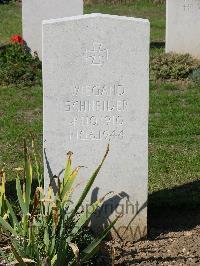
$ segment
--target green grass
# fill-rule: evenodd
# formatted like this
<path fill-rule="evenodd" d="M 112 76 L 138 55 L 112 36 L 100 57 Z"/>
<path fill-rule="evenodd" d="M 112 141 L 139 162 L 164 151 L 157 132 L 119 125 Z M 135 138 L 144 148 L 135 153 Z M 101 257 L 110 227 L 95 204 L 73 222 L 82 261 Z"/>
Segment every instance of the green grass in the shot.
<path fill-rule="evenodd" d="M 153 4 L 146 0 L 141 0 L 131 4 L 115 5 L 109 5 L 105 6 L 105 5 L 86 6 L 83 13 L 103 13 L 120 15 L 140 17 L 149 19 L 151 23 L 151 41 L 163 41 L 165 38 L 165 5 L 157 4 Z M 0 4 L 0 43 L 8 42 L 13 34 L 21 34 L 21 8 L 20 4 L 12 3 L 4 5 Z"/>
<path fill-rule="evenodd" d="M 143 0 L 139 0 L 141 1 L 136 1 L 135 3 L 119 5 L 106 5 L 108 6 L 103 5 L 89 6 L 85 7 L 85 13 L 103 13 L 119 15 L 136 17 L 145 18 L 149 19 L 151 24 L 151 40 L 154 41 L 164 41 L 165 37 L 165 5 L 157 4 L 152 4 L 151 2 Z"/>
<path fill-rule="evenodd" d="M 200 179 L 200 169 L 199 165 L 200 151 L 200 129 L 198 125 L 200 124 L 200 91 L 198 85 L 194 86 L 189 85 L 185 86 L 182 84 L 170 84 L 152 84 L 150 94 L 150 109 L 149 132 L 149 185 L 150 191 L 154 191 L 167 188 L 170 188 Z"/>
<path fill-rule="evenodd" d="M 31 132 L 35 136 L 38 141 L 39 146 L 41 147 L 42 135 L 42 91 L 41 87 L 24 88 L 16 87 L 0 87 L 0 154 L 0 167 L 5 163 L 8 170 L 8 178 L 11 179 L 15 178 L 13 175 L 13 169 L 19 166 L 22 166 L 23 158 L 23 138 L 28 136 Z"/>
<path fill-rule="evenodd" d="M 22 31 L 21 26 L 21 8 L 19 4 L 13 3 L 9 3 L 11 4 L 0 4 L 0 44 L 4 43 L 9 41 L 11 36 L 15 34 L 20 34 L 20 36 Z"/>
<path fill-rule="evenodd" d="M 149 132 L 149 188 L 150 192 L 156 191 L 181 185 L 196 180 L 200 180 L 200 169 L 199 165 L 200 151 L 200 94 L 199 85 L 193 85 L 177 82 L 175 83 L 152 83 L 150 91 L 150 109 Z M 30 130 L 35 134 L 41 148 L 42 136 L 42 89 L 39 87 L 25 88 L 17 87 L 0 87 L 0 166 L 5 162 L 11 175 L 12 168 L 22 164 L 22 138 L 27 135 Z M 141 1 L 136 3 L 128 5 L 103 7 L 99 5 L 85 8 L 85 13 L 98 12 L 150 18 L 152 29 L 152 41 L 164 40 L 165 28 L 164 18 L 165 9 L 163 5 L 154 5 Z M 20 33 L 21 27 L 19 6 L 15 4 L 0 5 L 1 24 L 0 25 L 0 35 L 4 40 L 8 40 L 11 34 Z M 155 52 L 158 50 L 153 50 L 150 52 Z"/>

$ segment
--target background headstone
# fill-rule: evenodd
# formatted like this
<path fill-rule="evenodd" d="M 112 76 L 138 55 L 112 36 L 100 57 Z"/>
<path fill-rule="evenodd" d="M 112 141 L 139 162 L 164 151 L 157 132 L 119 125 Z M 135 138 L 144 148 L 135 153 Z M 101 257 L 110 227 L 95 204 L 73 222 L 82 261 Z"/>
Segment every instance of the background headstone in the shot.
<path fill-rule="evenodd" d="M 42 55 L 42 21 L 48 19 L 62 18 L 63 17 L 78 15 L 83 15 L 83 0 L 22 0 L 22 8 L 23 34 L 23 38 L 26 42 L 29 48 L 31 49 L 32 53 L 36 51 L 38 55 L 40 59 Z"/>
<path fill-rule="evenodd" d="M 185 53 L 189 53 L 195 57 L 200 59 L 200 0 L 167 0 L 166 24 L 166 52 Z"/>
<path fill-rule="evenodd" d="M 98 213 L 92 220 L 92 226 L 97 232 L 118 214 L 123 215 L 116 226 L 119 235 L 123 238 L 131 240 L 140 238 L 146 235 L 147 215 L 148 151 L 148 114 L 149 92 L 149 39 L 150 32 L 148 20 L 98 14 L 81 16 L 47 21 L 43 22 L 43 75 L 44 97 L 44 138 L 46 187 L 49 181 L 48 176 L 47 161 L 54 176 L 64 168 L 67 151 L 71 150 L 74 154 L 74 166 L 81 165 L 88 166 L 81 170 L 79 182 L 86 181 L 91 175 L 103 157 L 108 143 L 110 143 L 110 150 L 109 155 L 102 169 L 84 206 L 111 191 L 115 192 Z M 82 186 L 75 192 L 80 196 Z"/>

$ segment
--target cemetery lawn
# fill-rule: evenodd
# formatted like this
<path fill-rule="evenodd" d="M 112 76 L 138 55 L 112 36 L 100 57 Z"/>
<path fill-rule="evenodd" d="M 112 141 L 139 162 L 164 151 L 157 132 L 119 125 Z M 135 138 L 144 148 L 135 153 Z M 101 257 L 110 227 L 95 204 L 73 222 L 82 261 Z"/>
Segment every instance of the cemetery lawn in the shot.
<path fill-rule="evenodd" d="M 151 84 L 150 95 L 150 111 L 149 134 L 149 189 L 151 193 L 157 191 L 177 186 L 200 179 L 199 159 L 200 153 L 200 144 L 199 137 L 200 133 L 198 127 L 200 123 L 200 94 L 198 85 L 188 85 L 184 83 L 163 83 Z M 12 169 L 22 164 L 22 138 L 28 135 L 29 131 L 32 131 L 38 141 L 39 147 L 41 152 L 42 142 L 42 88 L 38 87 L 26 88 L 14 86 L 7 87 L 0 87 L 0 165 L 6 163 L 8 170 L 9 177 L 13 179 Z M 164 39 L 165 25 L 165 6 L 153 4 L 146 0 L 142 0 L 131 4 L 110 6 L 97 5 L 85 7 L 85 13 L 99 12 L 132 16 L 145 17 L 150 19 L 152 27 L 152 41 L 161 41 Z M 21 17 L 20 4 L 14 3 L 0 5 L 0 14 L 1 18 L 0 31 L 0 40 L 9 41 L 10 35 L 21 33 Z M 150 49 L 153 52 L 157 49 Z"/>
<path fill-rule="evenodd" d="M 11 3 L 9 4 L 0 4 L 0 45 L 4 43 L 9 41 L 11 36 L 17 34 L 21 35 L 21 9 L 20 4 L 16 3 Z"/>
<path fill-rule="evenodd" d="M 149 170 L 150 180 L 149 186 L 151 191 L 159 190 L 177 186 L 184 183 L 193 181 L 200 178 L 200 127 L 200 94 L 199 85 L 189 84 L 191 83 L 185 84 L 181 82 L 176 83 L 163 83 L 151 84 L 150 89 L 150 109 L 149 132 L 149 160 L 150 166 Z"/>
<path fill-rule="evenodd" d="M 0 87 L 0 168 L 6 163 L 7 175 L 8 180 L 15 179 L 15 173 L 13 169 L 20 166 L 23 166 L 23 138 L 25 138 L 31 133 L 34 135 L 40 148 L 40 152 L 41 154 L 42 140 L 42 87 L 18 87 L 14 86 L 6 87 Z"/>
<path fill-rule="evenodd" d="M 115 265 L 120 265 L 121 261 L 125 265 L 169 265 L 200 265 L 198 258 L 200 257 L 200 229 L 199 225 L 200 219 L 199 204 L 200 198 L 200 84 L 184 81 L 172 82 L 161 81 L 150 83 L 150 106 L 149 129 L 149 196 L 148 211 L 149 237 L 150 241 L 140 241 L 133 245 L 129 243 L 124 246 L 120 243 L 111 243 L 115 252 Z M 16 174 L 12 169 L 23 165 L 23 138 L 28 136 L 30 132 L 34 135 L 40 155 L 42 152 L 42 86 L 24 87 L 19 85 L 0 86 L 0 168 L 5 163 L 10 198 L 14 199 L 15 182 Z M 154 5 L 147 0 L 139 0 L 132 4 L 111 6 L 85 6 L 85 13 L 97 12 L 140 17 L 149 18 L 151 23 L 151 41 L 163 43 L 165 32 L 165 5 Z M 10 36 L 14 34 L 21 34 L 21 15 L 20 4 L 11 3 L 4 5 L 0 4 L 0 44 L 10 41 Z M 156 48 L 152 48 L 151 53 L 157 52 Z M 197 260 L 197 264 L 192 264 L 193 260 Z M 113 260 L 113 249 L 111 256 Z"/>
<path fill-rule="evenodd" d="M 139 0 L 129 4 L 113 5 L 104 5 L 86 6 L 84 10 L 86 14 L 89 13 L 101 13 L 117 15 L 135 17 L 145 18 L 150 20 L 151 24 L 151 40 L 154 41 L 159 41 L 163 42 L 165 38 L 165 5 L 161 4 L 154 4 L 148 0 Z"/>
<path fill-rule="evenodd" d="M 140 17 L 149 19 L 151 22 L 151 41 L 164 41 L 165 37 L 165 5 L 161 4 L 157 5 L 153 4 L 147 0 L 139 0 L 134 3 L 119 5 L 104 5 L 86 6 L 84 10 L 84 14 L 93 13 L 102 13 L 119 15 Z M 16 34 L 21 34 L 22 31 L 21 26 L 21 7 L 19 3 L 12 3 L 8 4 L 0 4 L 0 44 L 6 42 L 10 40 L 10 36 Z"/>
<path fill-rule="evenodd" d="M 199 165 L 200 149 L 200 134 L 198 125 L 200 124 L 200 95 L 199 86 L 181 83 L 159 83 L 155 84 L 151 84 L 150 95 L 150 109 L 149 132 L 149 186 L 150 192 L 171 188 L 200 179 L 200 169 Z M 27 88 L 11 86 L 9 87 L 0 87 L 0 166 L 5 162 L 8 169 L 9 176 L 11 179 L 15 178 L 12 173 L 12 169 L 22 164 L 23 157 L 22 150 L 22 138 L 27 136 L 31 130 L 37 140 L 41 151 L 42 143 L 42 87 L 36 87 Z"/>

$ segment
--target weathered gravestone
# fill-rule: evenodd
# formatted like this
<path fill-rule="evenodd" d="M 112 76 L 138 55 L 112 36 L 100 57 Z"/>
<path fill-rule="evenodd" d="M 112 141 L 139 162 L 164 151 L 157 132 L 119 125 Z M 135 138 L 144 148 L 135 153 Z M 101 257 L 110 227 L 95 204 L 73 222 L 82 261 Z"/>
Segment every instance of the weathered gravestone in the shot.
<path fill-rule="evenodd" d="M 167 0 L 167 8 L 166 21 L 167 19 L 166 28 L 166 52 L 189 53 L 195 57 L 200 58 L 200 0 Z"/>
<path fill-rule="evenodd" d="M 83 15 L 83 0 L 22 0 L 22 11 L 23 33 L 23 38 L 26 42 L 32 53 L 37 52 L 39 57 L 42 58 L 42 21 L 46 19 L 51 19 L 77 15 Z"/>
<path fill-rule="evenodd" d="M 102 169 L 84 206 L 91 202 L 111 191 L 116 192 L 107 201 L 92 220 L 92 227 L 98 232 L 116 216 L 122 214 L 121 218 L 115 227 L 119 235 L 123 238 L 132 240 L 146 236 L 147 214 L 148 150 L 148 113 L 149 91 L 149 20 L 98 14 L 81 16 L 45 21 L 43 25 L 43 68 L 44 102 L 44 127 L 45 177 L 52 171 L 55 176 L 64 168 L 66 155 L 69 150 L 74 153 L 74 166 L 81 165 L 88 166 L 81 171 L 79 182 L 86 181 L 103 157 L 108 143 L 110 143 L 110 150 L 109 155 Z M 81 185 L 76 193 L 80 196 Z M 46 185 L 50 182 L 46 178 Z M 50 164 L 51 171 L 47 169 Z"/>

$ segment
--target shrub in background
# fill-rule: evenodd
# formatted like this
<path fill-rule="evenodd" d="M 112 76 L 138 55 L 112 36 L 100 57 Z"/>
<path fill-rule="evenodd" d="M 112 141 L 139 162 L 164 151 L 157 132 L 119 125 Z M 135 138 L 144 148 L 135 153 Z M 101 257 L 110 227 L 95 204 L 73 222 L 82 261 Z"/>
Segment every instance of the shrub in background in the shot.
<path fill-rule="evenodd" d="M 36 84 L 42 84 L 42 68 L 41 63 L 37 56 L 32 56 L 26 49 L 23 44 L 23 40 L 18 39 L 17 35 L 12 37 L 12 43 L 4 46 L 0 50 L 0 85 L 11 85 L 11 84 L 23 86 L 32 86 Z"/>
<path fill-rule="evenodd" d="M 196 69 L 191 73 L 190 78 L 194 83 L 199 84 L 200 84 L 200 68 Z"/>
<path fill-rule="evenodd" d="M 16 188 L 18 200 L 20 207 L 20 212 L 16 213 L 4 193 L 5 187 L 1 188 L 0 193 L 5 196 L 0 199 L 2 203 L 7 209 L 0 216 L 0 228 L 9 234 L 11 251 L 7 254 L 1 253 L 6 261 L 9 257 L 13 266 L 14 257 L 20 265 L 35 265 L 39 266 L 68 265 L 81 265 L 89 262 L 97 251 L 100 244 L 117 220 L 117 218 L 95 239 L 90 235 L 85 227 L 91 216 L 102 204 L 104 199 L 99 199 L 80 213 L 79 210 L 84 200 L 95 180 L 107 156 L 110 147 L 108 147 L 103 159 L 88 181 L 83 191 L 75 204 L 72 203 L 71 199 L 73 192 L 76 188 L 74 183 L 81 166 L 72 170 L 72 153 L 68 152 L 68 157 L 64 174 L 64 179 L 61 181 L 59 177 L 53 177 L 52 182 L 57 178 L 56 194 L 55 188 L 51 183 L 46 194 L 43 186 L 43 180 L 33 141 L 30 153 L 25 140 L 24 145 L 24 169 L 18 168 L 19 171 L 23 171 L 22 185 L 18 174 L 16 181 Z M 33 192 L 32 179 L 37 178 L 38 186 Z M 5 177 L 3 170 L 1 175 Z M 35 163 L 32 163 L 33 159 Z"/>
<path fill-rule="evenodd" d="M 150 72 L 151 80 L 176 80 L 187 79 L 192 72 L 197 69 L 200 68 L 200 61 L 194 58 L 188 54 L 178 55 L 180 54 L 168 53 L 155 53 L 151 55 Z"/>

